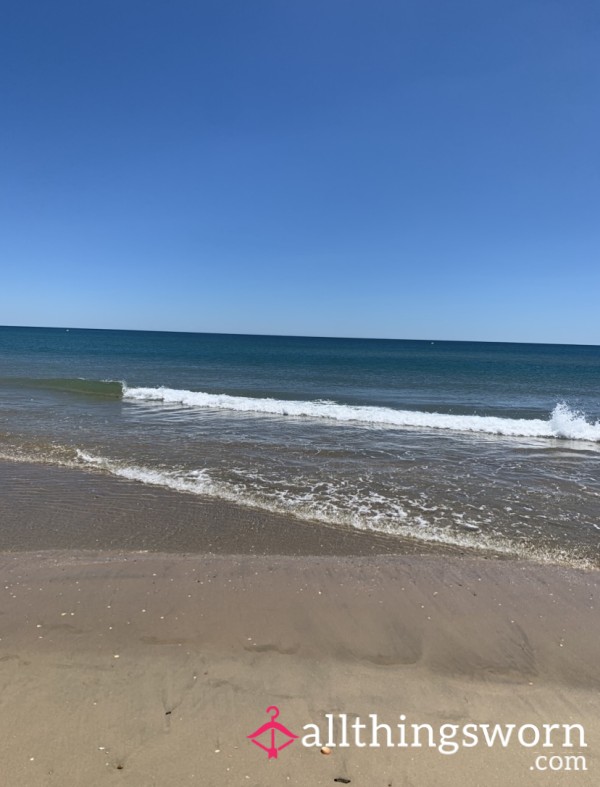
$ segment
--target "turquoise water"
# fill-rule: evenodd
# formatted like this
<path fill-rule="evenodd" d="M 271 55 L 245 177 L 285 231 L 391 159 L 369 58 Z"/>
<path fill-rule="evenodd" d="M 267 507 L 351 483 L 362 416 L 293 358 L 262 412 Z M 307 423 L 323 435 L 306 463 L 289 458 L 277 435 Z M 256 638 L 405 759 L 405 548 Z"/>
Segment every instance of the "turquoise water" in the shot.
<path fill-rule="evenodd" d="M 246 336 L 64 329 L 0 328 L 0 453 L 11 459 L 34 458 L 118 475 L 195 494 L 217 497 L 264 509 L 282 511 L 319 523 L 380 530 L 419 539 L 570 561 L 597 561 L 600 530 L 600 347 L 573 346 Z"/>

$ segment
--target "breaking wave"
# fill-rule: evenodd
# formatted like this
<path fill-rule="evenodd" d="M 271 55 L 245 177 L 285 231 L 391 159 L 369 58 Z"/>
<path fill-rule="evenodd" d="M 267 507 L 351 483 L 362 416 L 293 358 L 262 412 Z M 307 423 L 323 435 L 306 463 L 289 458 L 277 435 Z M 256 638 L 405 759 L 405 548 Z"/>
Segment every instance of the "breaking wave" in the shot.
<path fill-rule="evenodd" d="M 583 413 L 573 409 L 563 402 L 557 404 L 547 419 L 456 414 L 407 410 L 368 405 L 350 405 L 327 400 L 309 401 L 237 396 L 161 387 L 130 387 L 124 382 L 109 380 L 92 380 L 79 378 L 1 378 L 0 383 L 7 383 L 14 387 L 54 391 L 82 395 L 139 402 L 156 402 L 190 408 L 252 413 L 294 418 L 324 419 L 338 422 L 389 428 L 415 428 L 516 437 L 564 439 L 600 443 L 600 421 L 591 422 Z"/>
<path fill-rule="evenodd" d="M 343 422 L 390 427 L 406 427 L 480 433 L 505 436 L 533 438 L 537 437 L 600 442 L 600 422 L 590 423 L 584 414 L 571 409 L 564 403 L 557 404 L 548 419 L 520 419 L 491 416 L 458 415 L 419 411 L 399 410 L 383 407 L 340 404 L 332 401 L 290 401 L 271 398 L 256 398 L 207 393 L 161 387 L 154 388 L 130 387 L 123 385 L 123 399 L 141 402 L 159 402 L 193 408 L 214 409 L 292 417 L 320 418 Z"/>

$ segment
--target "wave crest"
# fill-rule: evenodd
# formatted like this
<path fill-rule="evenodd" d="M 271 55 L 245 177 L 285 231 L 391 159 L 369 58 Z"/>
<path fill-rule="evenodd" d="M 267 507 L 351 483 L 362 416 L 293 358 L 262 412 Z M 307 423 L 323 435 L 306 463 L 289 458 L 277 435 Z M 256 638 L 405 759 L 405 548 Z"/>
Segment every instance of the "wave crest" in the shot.
<path fill-rule="evenodd" d="M 123 399 L 135 401 L 152 401 L 203 409 L 214 409 L 292 417 L 302 417 L 326 419 L 343 422 L 391 427 L 403 427 L 489 434 L 505 436 L 554 438 L 600 442 L 600 422 L 590 423 L 583 414 L 572 410 L 564 403 L 557 404 L 548 420 L 536 419 L 520 419 L 491 416 L 458 415 L 419 411 L 399 410 L 383 407 L 340 404 L 332 401 L 290 401 L 271 398 L 255 398 L 173 389 L 164 387 L 150 388 L 123 386 Z"/>

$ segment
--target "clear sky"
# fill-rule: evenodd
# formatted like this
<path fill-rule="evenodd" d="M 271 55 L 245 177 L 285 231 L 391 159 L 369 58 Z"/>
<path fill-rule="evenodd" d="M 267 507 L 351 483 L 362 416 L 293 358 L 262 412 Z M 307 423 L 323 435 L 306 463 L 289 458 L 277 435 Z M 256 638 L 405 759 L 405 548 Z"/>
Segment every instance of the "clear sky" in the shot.
<path fill-rule="evenodd" d="M 600 6 L 596 0 L 360 0 L 4 0 L 0 15 L 0 324 L 407 338 L 600 343 Z"/>

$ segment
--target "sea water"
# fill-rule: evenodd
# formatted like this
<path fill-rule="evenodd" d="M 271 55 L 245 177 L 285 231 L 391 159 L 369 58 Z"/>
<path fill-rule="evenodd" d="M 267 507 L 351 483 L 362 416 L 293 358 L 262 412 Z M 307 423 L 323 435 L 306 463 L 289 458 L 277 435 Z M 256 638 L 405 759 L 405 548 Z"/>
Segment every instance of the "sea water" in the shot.
<path fill-rule="evenodd" d="M 380 531 L 405 538 L 579 564 L 598 564 L 600 533 L 600 347 L 591 346 L 541 345 L 464 342 L 375 340 L 0 327 L 0 457 L 17 461 L 38 461 L 73 466 L 173 489 L 291 515 L 314 523 Z"/>

